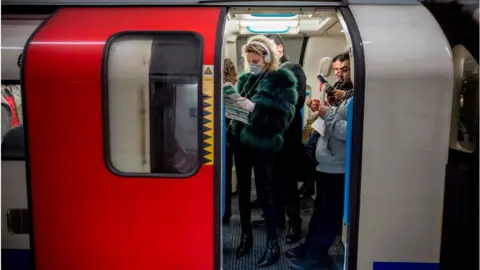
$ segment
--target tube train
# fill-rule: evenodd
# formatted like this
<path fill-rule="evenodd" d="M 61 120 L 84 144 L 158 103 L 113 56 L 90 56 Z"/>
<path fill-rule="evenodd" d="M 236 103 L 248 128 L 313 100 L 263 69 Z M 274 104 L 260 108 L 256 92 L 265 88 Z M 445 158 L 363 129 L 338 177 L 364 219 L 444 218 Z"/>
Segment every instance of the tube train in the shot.
<path fill-rule="evenodd" d="M 7 269 L 69 270 L 92 269 L 220 269 L 222 265 L 221 228 L 223 121 L 221 84 L 223 57 L 230 57 L 242 71 L 239 49 L 249 35 L 261 33 L 280 33 L 285 37 L 286 49 L 292 61 L 303 64 L 312 97 L 317 95 L 319 69 L 333 82 L 334 75 L 325 61 L 347 48 L 351 54 L 355 92 L 350 144 L 344 233 L 345 269 L 474 269 L 477 251 L 456 248 L 478 240 L 478 203 L 472 200 L 478 194 L 478 3 L 472 6 L 460 1 L 327 0 L 321 1 L 168 1 L 150 0 L 136 1 L 118 0 L 78 1 L 6 0 L 2 3 L 2 114 L 11 115 L 12 109 L 3 99 L 12 88 L 21 89 L 21 102 L 15 106 L 22 119 L 20 126 L 8 131 L 2 139 L 2 268 Z M 2 118 L 2 127 L 10 125 L 11 118 Z"/>

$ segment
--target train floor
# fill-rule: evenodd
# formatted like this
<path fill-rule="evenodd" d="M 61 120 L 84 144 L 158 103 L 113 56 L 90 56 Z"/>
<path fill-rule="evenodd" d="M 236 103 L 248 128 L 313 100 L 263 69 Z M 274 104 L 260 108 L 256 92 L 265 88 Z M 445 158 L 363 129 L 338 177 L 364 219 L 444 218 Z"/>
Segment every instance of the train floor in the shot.
<path fill-rule="evenodd" d="M 223 225 L 223 270 L 246 270 L 255 269 L 255 265 L 262 255 L 266 244 L 266 235 L 263 228 L 254 228 L 253 234 L 254 238 L 254 243 L 253 248 L 250 254 L 244 257 L 237 259 L 235 255 L 235 250 L 240 241 L 241 230 L 238 207 L 238 201 L 235 195 L 232 198 L 232 216 L 229 225 Z M 283 237 L 284 232 L 281 232 L 280 243 L 281 252 L 282 252 L 279 262 L 269 267 L 263 269 L 270 270 L 285 270 L 289 269 L 288 265 L 289 259 L 285 257 L 284 251 L 297 245 L 301 242 L 290 245 L 286 244 Z M 334 246 L 328 251 L 336 263 L 336 267 L 335 270 L 343 269 L 344 261 L 344 249 L 339 236 L 335 242 Z M 302 228 L 303 236 L 306 236 L 309 221 L 313 210 L 310 208 L 302 211 L 302 220 L 303 218 Z M 252 210 L 252 221 L 261 219 L 261 210 Z M 254 189 L 252 192 L 252 201 L 256 197 Z M 331 269 L 332 268 L 327 268 L 324 270 Z"/>

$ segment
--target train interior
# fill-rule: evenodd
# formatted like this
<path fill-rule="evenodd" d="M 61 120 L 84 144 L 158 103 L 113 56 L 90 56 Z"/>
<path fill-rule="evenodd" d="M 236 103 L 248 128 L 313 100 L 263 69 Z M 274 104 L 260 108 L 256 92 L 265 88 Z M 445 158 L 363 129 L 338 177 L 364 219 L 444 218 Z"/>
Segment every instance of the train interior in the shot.
<path fill-rule="evenodd" d="M 346 51 L 348 45 L 345 31 L 338 13 L 333 10 L 313 8 L 291 9 L 279 8 L 275 9 L 269 8 L 233 8 L 229 10 L 225 31 L 224 57 L 232 60 L 240 75 L 243 70 L 244 62 L 241 51 L 250 36 L 260 34 L 277 33 L 281 35 L 284 41 L 285 54 L 289 57 L 290 62 L 301 64 L 307 77 L 307 96 L 306 100 L 320 97 L 318 74 L 322 73 L 331 84 L 337 81 L 331 65 L 331 59 L 337 55 Z M 223 261 L 224 269 L 248 269 L 254 265 L 262 255 L 266 239 L 263 228 L 254 228 L 254 245 L 252 253 L 242 258 L 235 258 L 235 250 L 239 243 L 241 234 L 237 199 L 235 195 L 237 191 L 237 181 L 235 171 L 235 165 L 233 165 L 232 180 L 232 216 L 228 225 L 223 224 Z M 346 241 L 346 226 L 344 225 L 343 233 L 337 237 L 335 245 L 329 250 L 336 263 L 338 269 L 342 269 L 344 262 L 344 245 Z M 308 197 L 301 200 L 303 225 L 301 234 L 306 235 L 309 220 L 312 212 L 312 198 Z M 283 254 L 279 262 L 267 269 L 287 269 L 288 260 Z M 303 110 L 304 124 L 315 115 L 306 105 Z M 286 250 L 295 246 L 300 243 L 288 244 L 280 237 L 281 250 Z M 261 210 L 252 210 L 252 221 L 262 219 Z M 255 197 L 255 186 L 252 182 L 252 201 Z"/>
<path fill-rule="evenodd" d="M 28 38 L 46 17 L 42 15 L 22 16 L 2 16 L 2 39 L 1 44 L 2 68 L 1 72 L 2 88 L 2 165 L 2 207 L 2 268 L 7 269 L 23 269 L 28 267 L 18 265 L 19 260 L 25 265 L 30 264 L 29 219 L 25 164 L 25 150 L 23 129 L 18 129 L 18 124 L 23 124 L 20 85 L 20 67 L 21 54 Z M 241 49 L 249 36 L 261 33 L 280 33 L 284 39 L 286 52 L 291 61 L 302 65 L 307 77 L 308 98 L 319 98 L 319 82 L 316 76 L 322 72 L 330 83 L 337 81 L 329 61 L 336 55 L 345 51 L 349 46 L 348 30 L 340 15 L 333 10 L 308 8 L 296 9 L 231 8 L 225 28 L 224 57 L 232 59 L 239 73 L 243 71 Z M 463 177 L 470 182 L 472 171 L 465 171 L 462 165 L 478 158 L 478 60 L 461 44 L 453 44 L 453 56 L 455 73 L 454 100 L 452 107 L 452 117 L 450 139 L 450 159 L 454 161 L 449 181 L 451 195 L 449 204 L 454 206 L 447 212 L 449 220 L 445 221 L 445 230 L 458 231 L 466 226 L 469 220 L 459 220 L 460 210 L 473 203 L 460 198 L 472 187 L 454 179 Z M 185 82 L 176 91 L 174 109 L 164 111 L 164 117 L 173 116 L 176 143 L 183 149 L 186 159 L 176 162 L 175 171 L 190 170 L 184 166 L 197 154 L 197 141 L 192 141 L 198 131 L 196 123 L 197 103 L 194 82 Z M 262 254 L 266 237 L 262 228 L 254 229 L 254 248 L 251 254 L 240 259 L 235 258 L 235 249 L 240 239 L 240 225 L 236 197 L 232 196 L 232 217 L 229 225 L 222 226 L 223 240 L 223 269 L 250 269 Z M 126 171 L 146 172 L 152 168 L 148 144 L 137 149 L 122 149 L 129 154 L 116 153 L 112 161 L 116 168 Z M 142 102 L 145 93 L 132 91 L 131 96 L 116 96 L 116 116 L 110 124 L 114 126 L 125 120 L 132 111 L 142 111 Z M 113 53 L 123 55 L 127 52 L 131 57 L 150 56 L 151 41 L 139 41 L 134 44 L 120 41 L 114 48 Z M 330 252 L 337 264 L 338 269 L 343 268 L 347 231 L 346 226 Z M 119 133 L 111 140 L 111 144 L 120 144 L 128 138 L 133 142 L 132 136 L 141 140 L 150 137 L 149 132 Z M 303 235 L 305 235 L 311 211 L 311 201 L 302 201 Z M 124 75 L 135 71 L 131 69 L 122 69 L 122 62 L 115 62 L 115 56 L 110 63 L 118 73 Z M 282 254 L 280 262 L 267 269 L 287 269 L 287 260 Z M 468 243 L 468 239 L 458 240 L 454 235 L 443 240 L 458 248 L 454 243 Z M 148 124 L 140 114 L 137 129 L 143 132 Z M 232 183 L 233 195 L 237 190 L 235 168 L 233 166 Z M 261 210 L 252 210 L 252 221 L 261 219 Z M 142 84 L 148 87 L 148 78 L 140 78 L 132 84 Z M 304 112 L 304 122 L 313 116 L 306 106 Z M 121 104 L 130 104 L 131 99 L 137 101 L 127 110 Z M 295 246 L 281 242 L 282 250 Z M 166 171 L 165 163 L 159 163 L 158 170 Z M 255 190 L 252 190 L 252 201 L 255 197 Z"/>

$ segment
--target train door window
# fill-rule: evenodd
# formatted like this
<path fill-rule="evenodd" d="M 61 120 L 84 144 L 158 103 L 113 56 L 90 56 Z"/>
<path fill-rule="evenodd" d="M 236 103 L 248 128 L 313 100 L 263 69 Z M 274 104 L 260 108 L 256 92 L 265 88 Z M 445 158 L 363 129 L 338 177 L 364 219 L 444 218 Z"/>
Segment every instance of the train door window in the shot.
<path fill-rule="evenodd" d="M 30 231 L 30 217 L 29 210 L 27 209 L 8 209 L 6 214 L 7 218 L 7 228 L 10 234 L 28 234 Z"/>
<path fill-rule="evenodd" d="M 22 104 L 20 87 L 19 83 L 7 84 L 1 84 L 1 125 L 2 147 L 2 159 L 25 159 L 25 153 L 23 127 Z"/>
<path fill-rule="evenodd" d="M 478 91 L 479 83 L 479 64 L 463 45 L 457 45 L 452 50 L 454 62 L 454 88 L 452 114 L 450 141 L 450 148 L 471 153 L 475 151 L 478 142 L 479 114 L 479 109 L 478 105 L 479 101 Z"/>
<path fill-rule="evenodd" d="M 109 44 L 107 53 L 106 78 L 106 113 L 107 117 L 106 148 L 107 163 L 111 170 L 121 173 L 144 173 L 165 174 L 175 177 L 192 175 L 200 167 L 202 155 L 200 144 L 202 97 L 200 81 L 202 72 L 202 57 L 203 45 L 200 37 L 190 32 L 168 32 L 170 33 L 140 34 L 124 34 L 114 37 Z"/>

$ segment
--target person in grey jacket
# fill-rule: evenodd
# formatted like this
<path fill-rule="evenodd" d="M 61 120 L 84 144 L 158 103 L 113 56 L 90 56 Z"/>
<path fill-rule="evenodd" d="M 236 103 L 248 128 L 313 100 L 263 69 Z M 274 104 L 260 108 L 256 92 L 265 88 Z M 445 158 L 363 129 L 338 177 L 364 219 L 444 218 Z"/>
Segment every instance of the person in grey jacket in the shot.
<path fill-rule="evenodd" d="M 346 148 L 348 111 L 353 99 L 353 91 L 349 91 L 344 97 L 337 107 L 331 107 L 326 103 L 318 108 L 318 114 L 324 121 L 325 129 L 318 139 L 315 151 L 315 157 L 318 163 L 316 170 L 316 175 L 317 195 L 315 199 L 314 211 L 309 226 L 309 230 L 305 240 L 305 243 L 286 252 L 287 257 L 296 258 L 290 265 L 291 269 L 301 270 L 306 269 L 322 269 L 327 266 L 331 266 L 333 261 L 328 254 L 328 250 L 333 244 L 337 235 L 341 233 L 341 229 L 343 214 L 345 175 Z M 351 81 L 349 59 L 342 63 L 343 68 L 342 75 L 346 81 Z"/>

